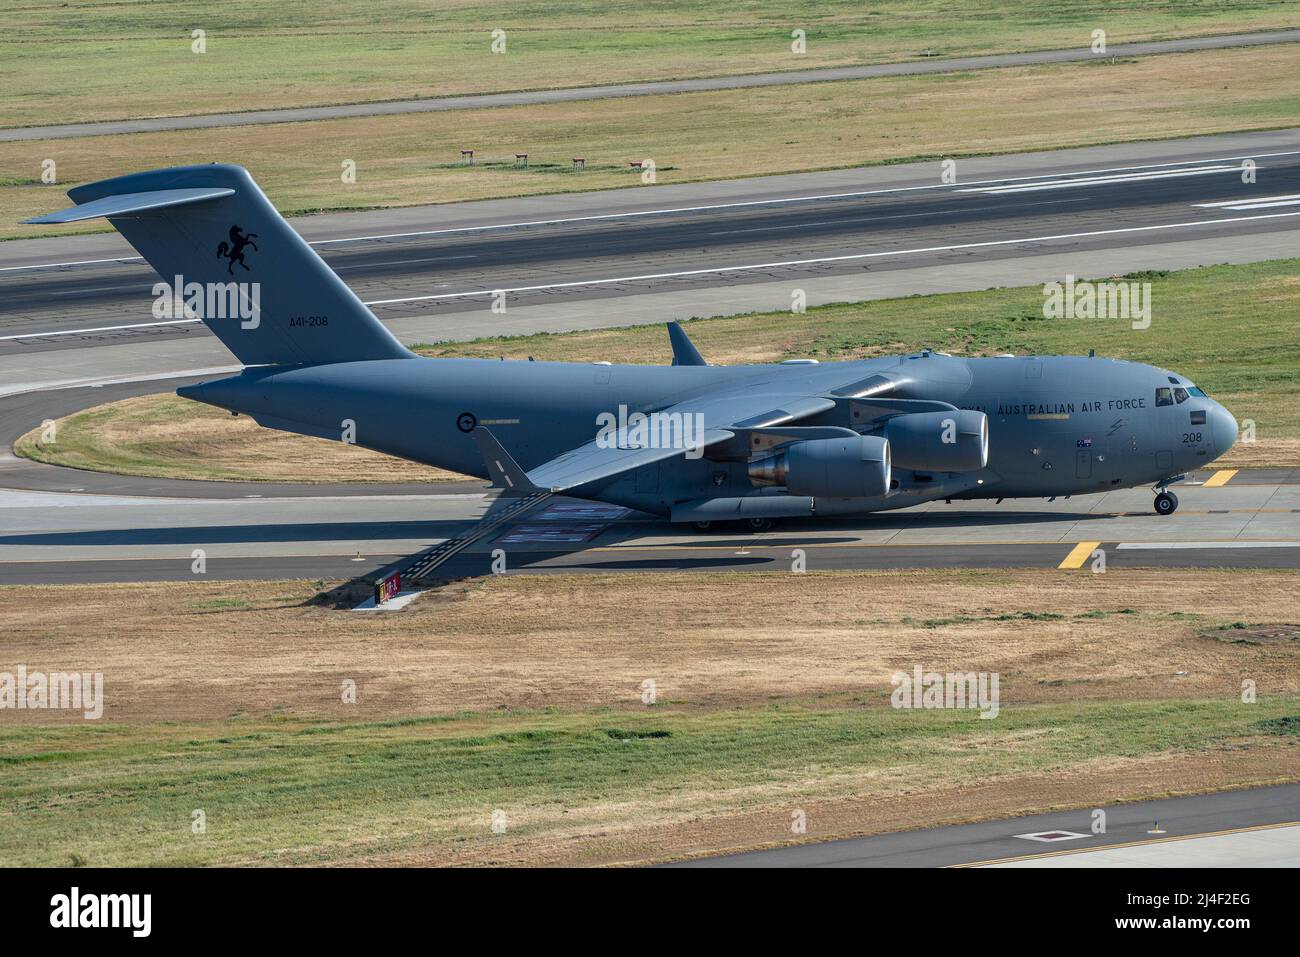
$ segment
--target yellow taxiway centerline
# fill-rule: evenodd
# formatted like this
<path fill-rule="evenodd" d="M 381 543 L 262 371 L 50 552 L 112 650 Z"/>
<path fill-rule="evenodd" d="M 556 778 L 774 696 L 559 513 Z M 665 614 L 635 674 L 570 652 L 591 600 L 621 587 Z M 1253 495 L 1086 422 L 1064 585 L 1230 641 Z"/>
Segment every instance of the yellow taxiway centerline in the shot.
<path fill-rule="evenodd" d="M 1223 469 L 1217 471 L 1201 485 L 1205 488 L 1221 487 L 1226 484 L 1240 471 L 1236 469 Z"/>
<path fill-rule="evenodd" d="M 1058 566 L 1059 569 L 1079 569 L 1088 559 L 1094 550 L 1101 546 L 1099 541 L 1079 542 Z"/>

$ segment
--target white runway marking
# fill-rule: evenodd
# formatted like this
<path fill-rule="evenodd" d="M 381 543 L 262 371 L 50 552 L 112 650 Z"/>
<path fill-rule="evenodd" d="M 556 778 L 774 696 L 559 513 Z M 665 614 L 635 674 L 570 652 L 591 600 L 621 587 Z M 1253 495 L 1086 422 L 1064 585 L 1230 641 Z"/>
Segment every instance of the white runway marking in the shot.
<path fill-rule="evenodd" d="M 332 267 L 336 272 L 350 269 L 371 268 L 409 264 L 463 260 L 479 258 L 478 254 L 465 254 L 467 255 L 428 257 L 413 259 L 349 265 L 340 265 Z"/>
<path fill-rule="evenodd" d="M 932 184 L 853 191 L 679 207 L 671 207 L 584 216 L 378 234 L 371 234 L 308 242 L 314 246 L 482 231 L 610 220 L 760 206 L 769 206 L 802 202 L 940 189 L 954 189 L 955 185 L 965 187 L 986 185 L 1028 183 L 1035 180 L 1059 180 L 1064 176 L 1093 176 L 1150 170 L 1173 170 L 1191 163 L 1214 164 L 1300 155 L 1300 150 L 1295 150 L 1183 161 L 1176 161 L 1061 173 L 1037 174 L 1018 177 L 1003 177 L 960 184 Z M 142 256 L 101 259 L 0 267 L 0 272 L 7 272 L 120 262 L 142 262 Z"/>
<path fill-rule="evenodd" d="M 12 335 L 0 336 L 0 341 L 7 341 L 24 339 L 45 338 L 56 336 L 91 334 L 141 328 L 148 328 L 199 323 L 199 319 L 184 319 L 122 325 L 72 330 L 63 330 Z"/>
<path fill-rule="evenodd" d="M 1138 174 L 1064 179 L 1049 182 L 1026 184 L 1014 184 L 981 188 L 967 188 L 958 191 L 1001 195 L 1069 188 L 1091 185 L 1121 185 L 1134 182 L 1141 182 L 1198 175 L 1207 175 L 1220 172 L 1239 172 L 1240 168 L 1236 166 L 1211 166 L 1180 170 L 1171 170 Z"/>
<path fill-rule="evenodd" d="M 1038 832 L 1013 835 L 1017 838 L 1045 843 L 1053 843 L 1063 841 L 1081 839 L 1089 837 L 1090 835 L 1077 832 L 1061 830 Z"/>
<path fill-rule="evenodd" d="M 1240 211 L 1287 206 L 1300 205 L 1300 194 L 1291 194 L 1270 197 L 1246 198 L 1208 203 L 1192 204 L 1200 208 L 1220 208 L 1232 211 Z"/>
<path fill-rule="evenodd" d="M 584 280 L 519 287 L 506 287 L 368 301 L 368 306 L 491 295 L 501 292 L 524 292 L 704 275 L 853 261 L 934 252 L 941 252 L 1103 236 L 1138 232 L 1188 228 L 1299 216 L 1300 212 L 1293 212 L 1120 228 L 989 241 L 845 255 L 706 268 L 671 272 Z"/>
<path fill-rule="evenodd" d="M 142 262 L 143 258 L 139 256 L 130 256 L 128 257 L 116 257 L 103 259 L 72 261 L 5 267 L 0 267 L 0 272 L 7 272 L 40 269 L 69 267 L 87 265 L 110 263 Z"/>
<path fill-rule="evenodd" d="M 951 214 L 955 209 L 950 208 L 928 212 L 875 216 L 870 216 L 818 221 L 790 225 L 758 227 L 710 232 L 709 236 L 735 235 L 753 233 L 766 233 L 784 230 L 851 223 L 883 222 L 892 220 L 922 218 Z M 1049 205 L 1062 205 L 1087 201 L 1088 196 L 1044 202 L 1018 204 L 1017 209 Z M 974 207 L 968 206 L 961 207 L 960 212 L 965 213 L 1002 208 L 995 205 Z"/>
<path fill-rule="evenodd" d="M 80 295 L 105 291 L 109 291 L 118 292 L 130 290 L 135 290 L 143 288 L 142 286 L 132 285 L 117 285 L 115 286 L 94 287 L 87 289 L 81 289 L 65 291 L 58 291 L 49 293 L 51 297 Z"/>
<path fill-rule="evenodd" d="M 1238 204 L 1255 203 L 1262 203 L 1278 201 L 1300 200 L 1300 194 L 1286 194 L 1281 195 L 1258 197 L 1242 197 L 1234 199 L 1214 202 L 1199 203 L 1193 205 L 1204 208 L 1231 207 Z"/>
<path fill-rule="evenodd" d="M 1207 226 L 1300 216 L 1298 212 L 1291 212 L 1120 228 L 956 244 L 794 260 L 712 267 L 691 270 L 590 279 L 516 287 L 503 287 L 365 301 L 366 306 L 388 305 L 420 301 L 432 301 L 490 295 L 559 289 L 747 271 L 865 260 L 934 252 L 943 252 L 1085 238 L 1150 231 L 1199 228 Z M 64 331 L 59 330 L 0 337 L 3 341 L 116 331 L 124 329 L 192 323 L 198 320 L 172 320 L 160 322 Z"/>

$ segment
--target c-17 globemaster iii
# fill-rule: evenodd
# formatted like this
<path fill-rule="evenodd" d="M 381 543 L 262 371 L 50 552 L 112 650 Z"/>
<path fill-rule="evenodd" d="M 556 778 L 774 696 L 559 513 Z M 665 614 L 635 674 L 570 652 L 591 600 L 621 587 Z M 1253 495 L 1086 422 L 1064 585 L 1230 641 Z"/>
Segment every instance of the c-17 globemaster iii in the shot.
<path fill-rule="evenodd" d="M 1227 452 L 1238 432 L 1232 415 L 1182 375 L 1152 366 L 1103 358 L 1035 355 L 961 358 L 934 351 L 857 361 L 710 366 L 675 322 L 668 326 L 674 357 L 672 366 L 425 358 L 408 351 L 280 216 L 245 169 L 217 164 L 148 171 L 81 186 L 68 193 L 76 207 L 29 221 L 54 224 L 105 216 L 166 282 L 160 286 L 207 325 L 246 367 L 240 374 L 178 389 L 180 395 L 249 416 L 268 428 L 334 439 L 493 481 L 513 514 L 524 514 L 552 494 L 616 504 L 703 527 L 734 520 L 761 531 L 781 517 L 860 515 L 940 499 L 1057 497 L 1152 485 L 1156 514 L 1169 515 L 1178 505 L 1168 486 Z"/>

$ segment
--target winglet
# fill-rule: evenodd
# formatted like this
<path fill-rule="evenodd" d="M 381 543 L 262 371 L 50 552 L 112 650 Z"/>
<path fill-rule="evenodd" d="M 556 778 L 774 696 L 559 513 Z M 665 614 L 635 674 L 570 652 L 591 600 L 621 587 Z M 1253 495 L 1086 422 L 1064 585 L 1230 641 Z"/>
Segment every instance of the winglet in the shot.
<path fill-rule="evenodd" d="M 691 341 L 678 322 L 672 321 L 667 323 L 670 341 L 673 351 L 672 365 L 695 366 L 704 366 L 708 364 Z"/>
<path fill-rule="evenodd" d="M 513 459 L 488 429 L 481 426 L 473 431 L 494 487 L 502 488 L 505 495 L 526 495 L 540 490 L 528 478 L 526 473 Z"/>

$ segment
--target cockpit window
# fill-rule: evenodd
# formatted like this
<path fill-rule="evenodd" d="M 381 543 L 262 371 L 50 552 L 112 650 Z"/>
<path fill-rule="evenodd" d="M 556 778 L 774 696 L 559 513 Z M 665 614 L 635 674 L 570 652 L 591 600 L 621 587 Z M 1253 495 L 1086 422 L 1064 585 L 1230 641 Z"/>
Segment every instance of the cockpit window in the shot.
<path fill-rule="evenodd" d="M 1182 387 L 1178 387 L 1173 390 L 1177 404 L 1181 404 L 1189 399 L 1188 391 Z"/>
<path fill-rule="evenodd" d="M 1206 398 L 1206 393 L 1201 389 L 1192 385 L 1189 389 L 1190 394 L 1195 397 Z"/>
<path fill-rule="evenodd" d="M 1166 387 L 1156 388 L 1155 403 L 1156 407 L 1172 405 L 1173 401 L 1171 389 Z"/>

